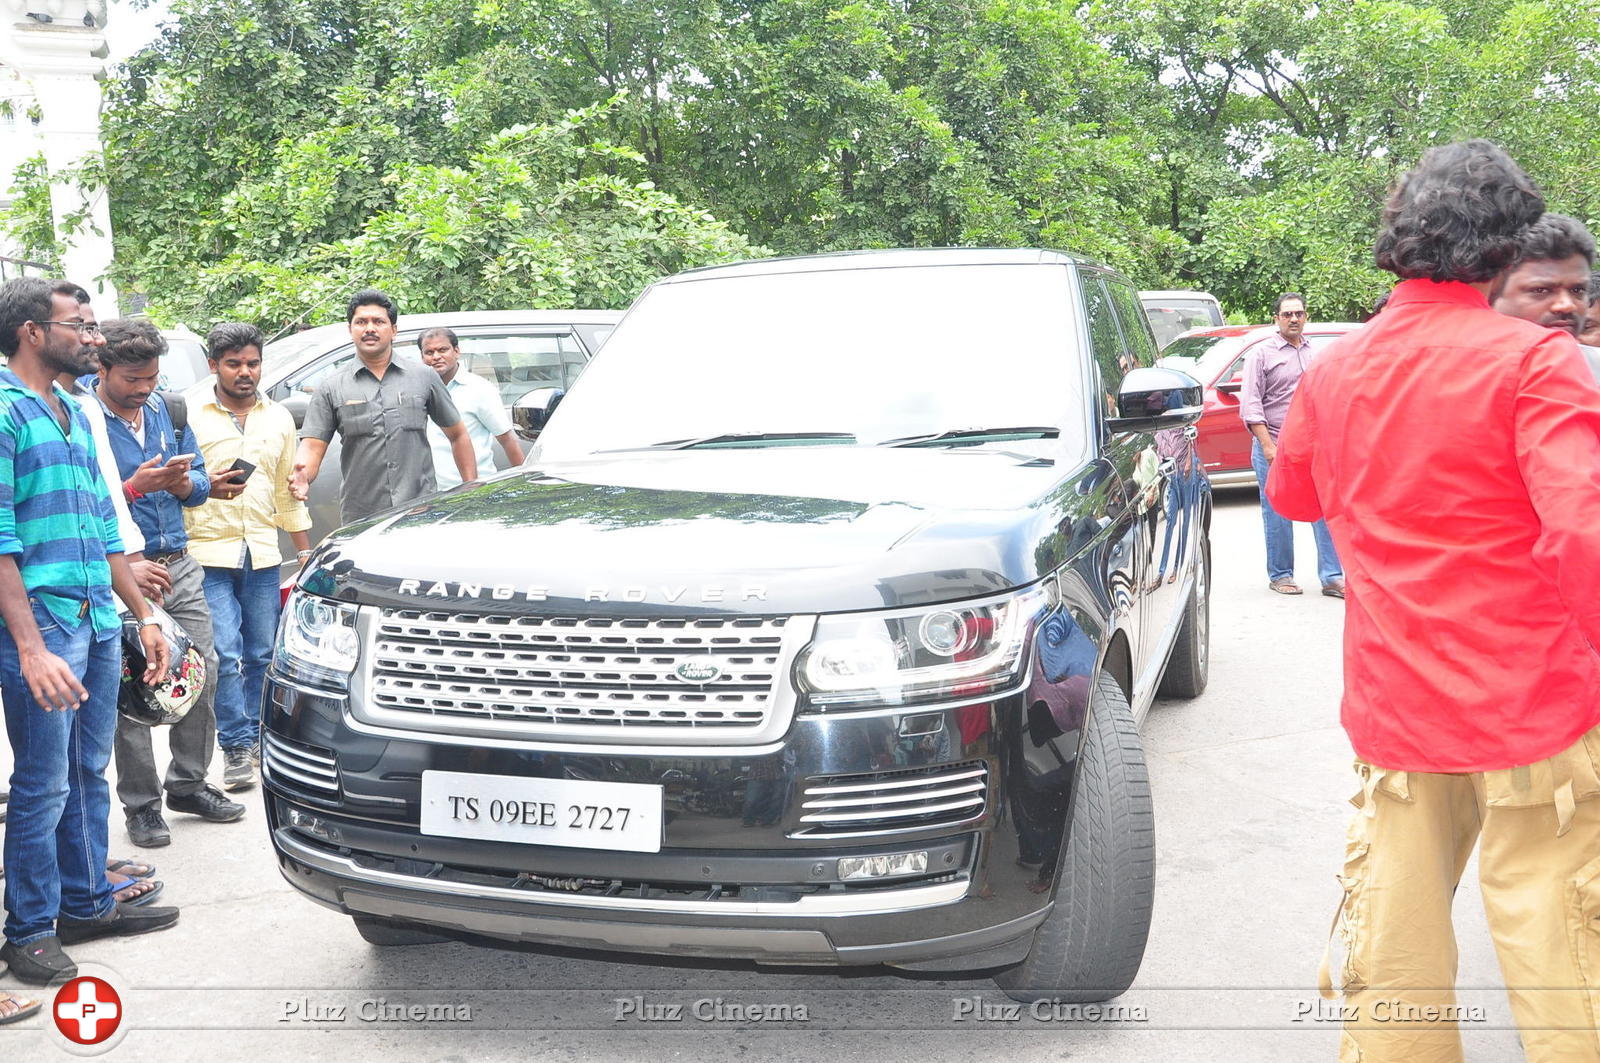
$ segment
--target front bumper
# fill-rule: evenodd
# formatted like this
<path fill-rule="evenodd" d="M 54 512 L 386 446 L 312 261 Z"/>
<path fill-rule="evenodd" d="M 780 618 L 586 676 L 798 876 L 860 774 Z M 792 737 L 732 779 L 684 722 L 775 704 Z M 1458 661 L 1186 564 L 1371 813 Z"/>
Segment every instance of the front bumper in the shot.
<path fill-rule="evenodd" d="M 878 716 L 798 716 L 775 752 L 686 755 L 667 750 L 599 755 L 485 746 L 411 732 L 382 734 L 351 725 L 345 699 L 268 677 L 263 774 L 272 839 L 284 877 L 309 898 L 341 912 L 503 940 L 792 964 L 898 964 L 963 970 L 1020 961 L 1052 905 L 1051 877 L 1064 830 L 1083 717 L 1061 691 L 1026 690 L 994 702 Z M 431 770 L 661 784 L 669 813 L 659 853 L 616 852 L 424 835 L 419 831 L 420 773 Z M 985 803 L 967 818 L 846 836 L 810 833 L 801 819 L 806 787 L 820 777 L 868 774 L 876 767 L 893 776 L 976 764 L 987 767 Z M 839 857 L 926 851 L 927 873 L 881 882 L 841 882 L 836 871 Z M 330 772 L 313 765 L 314 750 L 328 751 L 337 762 Z"/>

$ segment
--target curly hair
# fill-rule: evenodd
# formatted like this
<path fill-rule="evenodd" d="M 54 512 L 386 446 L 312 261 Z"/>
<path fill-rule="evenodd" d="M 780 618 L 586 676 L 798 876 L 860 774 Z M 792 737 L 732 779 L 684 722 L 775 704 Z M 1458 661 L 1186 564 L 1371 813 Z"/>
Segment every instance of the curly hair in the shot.
<path fill-rule="evenodd" d="M 1415 167 L 1400 180 L 1383 209 L 1382 229 L 1375 243 L 1376 265 L 1404 279 L 1420 278 L 1474 282 L 1489 280 L 1518 258 L 1518 237 L 1544 213 L 1544 199 L 1535 184 L 1498 145 L 1478 139 L 1430 148 Z"/>
<path fill-rule="evenodd" d="M 1516 264 L 1532 261 L 1560 261 L 1580 254 L 1592 268 L 1594 262 L 1596 246 L 1593 237 L 1583 223 L 1569 216 L 1556 213 L 1546 213 L 1523 233 L 1519 241 L 1519 252 Z"/>
<path fill-rule="evenodd" d="M 149 321 L 137 319 L 115 319 L 101 323 L 101 329 L 106 343 L 96 352 L 103 369 L 114 366 L 141 365 L 159 357 L 167 351 L 167 341 Z"/>

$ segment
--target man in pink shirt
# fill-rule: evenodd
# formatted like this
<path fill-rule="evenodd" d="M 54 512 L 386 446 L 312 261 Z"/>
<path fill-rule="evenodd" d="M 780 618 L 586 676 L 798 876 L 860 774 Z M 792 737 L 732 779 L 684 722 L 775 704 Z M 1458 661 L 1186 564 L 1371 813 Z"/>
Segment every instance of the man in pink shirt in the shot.
<path fill-rule="evenodd" d="M 1294 579 L 1294 530 L 1292 521 L 1275 511 L 1265 491 L 1269 468 L 1277 453 L 1276 441 L 1301 378 L 1317 353 L 1303 333 L 1309 317 L 1304 298 L 1292 292 L 1277 297 L 1273 312 L 1278 334 L 1255 345 L 1245 359 L 1239 413 L 1254 437 L 1251 461 L 1262 489 L 1261 504 L 1270 589 L 1284 595 L 1298 595 L 1303 592 Z M 1319 581 L 1325 596 L 1344 598 L 1344 580 L 1339 558 L 1324 520 L 1311 522 L 1317 551 Z"/>
<path fill-rule="evenodd" d="M 1529 1063 L 1600 1063 L 1600 593 L 1600 392 L 1570 333 L 1494 312 L 1486 298 L 1498 275 L 1518 260 L 1520 236 L 1544 213 L 1543 198 L 1524 173 L 1492 143 L 1478 140 L 1431 149 L 1388 200 L 1376 249 L 1378 265 L 1402 277 L 1382 315 L 1329 347 L 1304 376 L 1285 422 L 1266 489 L 1275 508 L 1295 520 L 1326 519 L 1349 575 L 1341 719 L 1356 753 L 1360 790 L 1348 838 L 1338 930 L 1343 959 L 1324 968 L 1324 991 L 1344 989 L 1342 1060 L 1369 1063 L 1460 1063 L 1451 901 L 1475 845 L 1486 913 Z"/>

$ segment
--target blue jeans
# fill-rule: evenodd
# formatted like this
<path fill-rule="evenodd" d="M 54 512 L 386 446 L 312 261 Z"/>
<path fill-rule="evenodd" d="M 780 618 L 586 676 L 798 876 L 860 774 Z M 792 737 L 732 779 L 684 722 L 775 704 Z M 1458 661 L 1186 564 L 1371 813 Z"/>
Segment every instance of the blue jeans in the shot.
<path fill-rule="evenodd" d="M 1190 535 L 1189 524 L 1198 500 L 1198 469 L 1186 476 L 1176 470 L 1169 479 L 1166 504 L 1166 528 L 1158 571 L 1158 579 L 1164 578 L 1168 570 L 1168 560 L 1175 535 L 1177 541 L 1176 552 L 1172 560 L 1172 569 L 1181 569 L 1185 557 L 1188 539 Z"/>
<path fill-rule="evenodd" d="M 215 705 L 218 744 L 223 750 L 253 747 L 259 743 L 260 710 L 264 677 L 271 659 L 280 606 L 279 575 L 277 566 L 254 570 L 247 553 L 242 568 L 204 567 L 204 596 L 212 618 L 214 646 L 218 662 Z"/>
<path fill-rule="evenodd" d="M 96 642 L 87 617 L 74 632 L 60 627 L 41 604 L 29 598 L 47 650 L 63 659 L 89 692 L 89 699 L 75 710 L 46 712 L 34 701 L 22 673 L 16 645 L 9 631 L 0 627 L 0 695 L 14 760 L 4 842 L 5 937 L 18 946 L 54 934 L 58 914 L 86 920 L 108 913 L 113 907 L 112 887 L 105 874 L 110 796 L 104 772 L 110 760 L 117 719 L 116 701 L 121 672 L 121 638 L 113 637 Z"/>
<path fill-rule="evenodd" d="M 1294 555 L 1293 522 L 1277 514 L 1272 508 L 1265 489 L 1269 467 L 1258 439 L 1252 443 L 1252 462 L 1260 487 L 1260 498 L 1265 538 L 1269 581 L 1292 578 L 1294 574 Z M 1318 575 L 1323 586 L 1342 578 L 1342 567 L 1324 520 L 1318 520 L 1312 526 L 1318 560 Z"/>

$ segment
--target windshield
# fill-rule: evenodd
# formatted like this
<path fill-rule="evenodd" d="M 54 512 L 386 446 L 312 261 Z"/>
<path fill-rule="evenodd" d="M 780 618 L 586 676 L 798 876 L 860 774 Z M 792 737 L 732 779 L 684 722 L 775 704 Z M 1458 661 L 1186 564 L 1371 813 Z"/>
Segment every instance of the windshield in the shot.
<path fill-rule="evenodd" d="M 167 336 L 167 350 L 160 360 L 160 374 L 158 385 L 163 390 L 182 392 L 210 373 L 207 366 L 205 345 L 199 340 L 182 337 Z"/>
<path fill-rule="evenodd" d="M 620 450 L 693 444 L 746 447 L 875 445 L 940 434 L 999 428 L 995 434 L 961 435 L 934 442 L 946 446 L 996 445 L 1015 448 L 1020 426 L 1034 439 L 1079 461 L 1088 436 L 1075 302 L 1066 267 L 976 265 L 873 268 L 710 278 L 655 286 L 644 295 L 583 375 L 538 441 L 541 460 L 568 460 Z"/>
<path fill-rule="evenodd" d="M 1173 340 L 1160 351 L 1163 361 L 1170 358 L 1178 358 L 1187 360 L 1192 364 L 1198 364 L 1201 358 L 1219 342 L 1227 337 L 1216 335 L 1183 336 Z"/>

